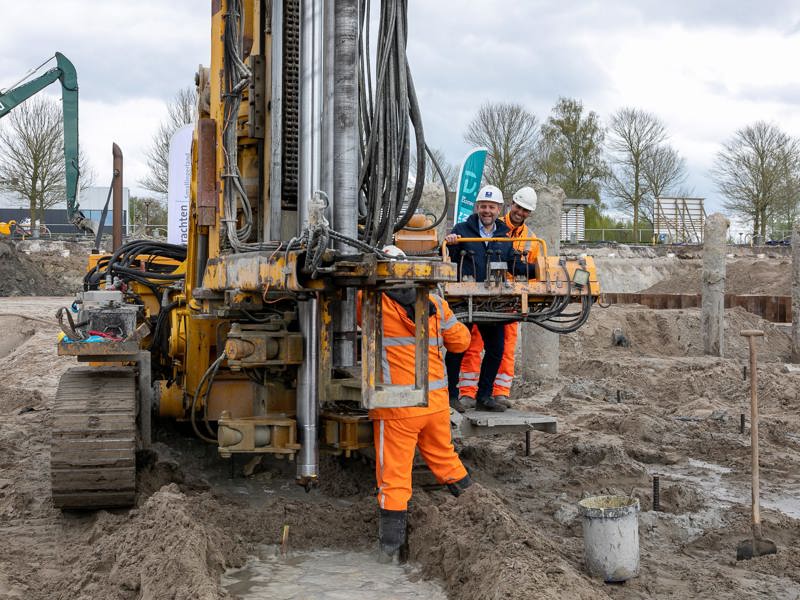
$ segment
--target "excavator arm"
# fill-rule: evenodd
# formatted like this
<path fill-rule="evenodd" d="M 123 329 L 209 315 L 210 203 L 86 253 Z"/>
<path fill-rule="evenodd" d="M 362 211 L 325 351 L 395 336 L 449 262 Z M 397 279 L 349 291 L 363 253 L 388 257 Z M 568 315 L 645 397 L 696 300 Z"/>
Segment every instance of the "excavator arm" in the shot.
<path fill-rule="evenodd" d="M 68 217 L 69 221 L 82 230 L 95 234 L 96 225 L 80 211 L 77 200 L 79 173 L 78 114 L 78 87 L 76 70 L 71 62 L 62 54 L 57 52 L 55 56 L 57 65 L 38 77 L 20 84 L 8 90 L 0 92 L 0 119 L 5 116 L 18 105 L 34 95 L 57 80 L 61 81 L 64 134 L 64 147 L 66 187 L 65 191 Z"/>

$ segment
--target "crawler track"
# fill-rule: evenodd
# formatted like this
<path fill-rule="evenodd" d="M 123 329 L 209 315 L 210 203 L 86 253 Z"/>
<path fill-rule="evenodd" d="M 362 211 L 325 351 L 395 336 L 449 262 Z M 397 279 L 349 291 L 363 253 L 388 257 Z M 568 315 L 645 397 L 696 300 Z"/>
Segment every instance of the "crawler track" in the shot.
<path fill-rule="evenodd" d="M 129 506 L 134 503 L 136 474 L 135 467 L 136 433 L 136 376 L 132 367 L 77 367 L 67 370 L 60 380 L 52 415 L 51 474 L 52 499 L 55 506 L 62 509 L 87 509 Z"/>

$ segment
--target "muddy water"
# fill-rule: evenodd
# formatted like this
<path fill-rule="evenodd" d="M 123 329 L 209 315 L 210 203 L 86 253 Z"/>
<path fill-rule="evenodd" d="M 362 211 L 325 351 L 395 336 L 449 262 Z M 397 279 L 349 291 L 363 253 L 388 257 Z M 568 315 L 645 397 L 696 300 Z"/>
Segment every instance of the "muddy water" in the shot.
<path fill-rule="evenodd" d="M 724 504 L 744 504 L 748 505 L 752 502 L 750 488 L 741 484 L 736 484 L 723 477 L 733 472 L 730 468 L 715 464 L 689 458 L 688 468 L 674 467 L 664 467 L 659 471 L 674 479 L 691 482 L 703 491 L 707 496 Z M 779 485 L 769 482 L 765 482 L 762 477 L 760 503 L 763 508 L 775 510 L 795 519 L 800 518 L 800 487 L 796 485 Z"/>
<path fill-rule="evenodd" d="M 341 552 L 325 550 L 309 552 L 290 552 L 284 557 L 275 546 L 263 546 L 259 558 L 253 558 L 241 569 L 228 571 L 222 578 L 222 586 L 230 593 L 243 600 L 256 600 L 280 598 L 298 600 L 398 600 L 422 598 L 433 600 L 446 600 L 446 595 L 441 587 L 429 581 L 422 581 L 412 568 L 378 563 L 374 555 L 366 552 Z"/>

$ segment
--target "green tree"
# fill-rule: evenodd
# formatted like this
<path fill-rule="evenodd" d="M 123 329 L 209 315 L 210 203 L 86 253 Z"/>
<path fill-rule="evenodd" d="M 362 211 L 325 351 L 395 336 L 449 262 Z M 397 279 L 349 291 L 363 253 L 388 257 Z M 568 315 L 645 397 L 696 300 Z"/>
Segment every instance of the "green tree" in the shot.
<path fill-rule="evenodd" d="M 537 166 L 543 180 L 561 187 L 569 198 L 594 199 L 599 210 L 601 185 L 608 173 L 608 168 L 603 158 L 603 147 L 605 132 L 596 113 L 592 110 L 585 114 L 581 100 L 561 97 L 553 108 L 550 116 L 542 128 L 542 138 L 538 148 Z"/>
<path fill-rule="evenodd" d="M 753 235 L 765 239 L 770 215 L 781 214 L 791 217 L 797 213 L 798 191 L 798 181 L 800 170 L 800 143 L 773 124 L 760 121 L 739 130 L 726 142 L 718 153 L 711 173 L 719 191 L 725 198 L 724 207 L 734 213 L 753 222 Z"/>
<path fill-rule="evenodd" d="M 144 235 L 152 235 L 159 230 L 166 230 L 168 214 L 166 202 L 152 197 L 143 197 L 131 196 L 129 200 L 129 208 L 131 215 L 131 222 L 135 231 L 144 233 Z"/>

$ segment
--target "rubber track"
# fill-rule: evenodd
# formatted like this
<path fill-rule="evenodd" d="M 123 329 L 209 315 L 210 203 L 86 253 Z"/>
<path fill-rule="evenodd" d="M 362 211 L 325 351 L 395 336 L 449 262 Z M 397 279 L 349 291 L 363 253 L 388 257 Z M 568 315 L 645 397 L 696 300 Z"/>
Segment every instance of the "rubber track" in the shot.
<path fill-rule="evenodd" d="M 55 506 L 62 509 L 89 509 L 132 506 L 135 498 L 136 402 L 136 377 L 133 367 L 75 367 L 64 373 L 60 380 L 52 413 L 51 476 L 52 499 Z"/>

